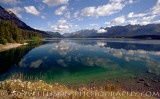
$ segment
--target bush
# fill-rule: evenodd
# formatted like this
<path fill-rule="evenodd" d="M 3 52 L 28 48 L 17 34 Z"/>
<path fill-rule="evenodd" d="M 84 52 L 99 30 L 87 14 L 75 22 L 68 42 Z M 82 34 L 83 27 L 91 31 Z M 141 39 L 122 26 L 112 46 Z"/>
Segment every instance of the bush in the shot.
<path fill-rule="evenodd" d="M 4 38 L 0 38 L 0 44 L 6 44 L 8 41 Z"/>
<path fill-rule="evenodd" d="M 16 42 L 12 39 L 8 40 L 9 43 L 13 43 Z"/>
<path fill-rule="evenodd" d="M 21 40 L 19 43 L 23 44 L 27 42 L 25 40 Z"/>
<path fill-rule="evenodd" d="M 39 37 L 33 37 L 31 38 L 30 39 L 30 40 L 37 41 L 41 40 L 40 39 Z"/>

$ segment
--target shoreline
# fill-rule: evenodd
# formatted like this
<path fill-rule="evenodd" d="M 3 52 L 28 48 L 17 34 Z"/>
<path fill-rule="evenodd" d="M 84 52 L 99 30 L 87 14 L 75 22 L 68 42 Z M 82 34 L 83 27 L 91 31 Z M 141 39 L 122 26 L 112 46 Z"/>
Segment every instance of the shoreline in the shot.
<path fill-rule="evenodd" d="M 19 47 L 23 45 L 27 45 L 28 43 L 21 44 L 19 43 L 8 43 L 5 45 L 0 44 L 0 52 L 8 50 Z"/>
<path fill-rule="evenodd" d="M 10 80 L 0 81 L 0 91 L 1 91 L 6 94 L 4 95 L 11 98 L 33 98 L 37 97 L 42 99 L 46 99 L 47 97 L 53 99 L 51 98 L 60 99 L 64 98 L 67 99 L 73 99 L 71 98 L 77 99 L 81 98 L 82 99 L 88 99 L 92 98 L 97 99 L 101 98 L 102 99 L 157 99 L 159 98 L 159 94 L 155 94 L 154 92 L 151 92 L 151 95 L 148 91 L 144 92 L 142 92 L 131 90 L 133 91 L 128 91 L 121 89 L 119 85 L 115 84 L 112 84 L 104 83 L 103 86 L 96 86 L 96 85 L 91 87 L 87 86 L 82 86 L 76 89 L 69 88 L 63 84 L 61 85 L 58 83 L 49 84 L 41 80 L 33 82 L 27 81 L 23 81 L 19 79 L 12 79 L 14 80 L 8 79 Z M 0 96 L 2 97 L 1 94 Z"/>

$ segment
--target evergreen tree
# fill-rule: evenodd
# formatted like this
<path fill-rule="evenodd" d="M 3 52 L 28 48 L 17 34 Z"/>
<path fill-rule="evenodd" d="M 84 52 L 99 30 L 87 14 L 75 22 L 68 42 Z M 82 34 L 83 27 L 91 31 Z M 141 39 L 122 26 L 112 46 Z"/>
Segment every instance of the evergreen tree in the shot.
<path fill-rule="evenodd" d="M 5 38 L 5 34 L 4 27 L 4 21 L 1 21 L 0 24 L 0 37 Z"/>
<path fill-rule="evenodd" d="M 39 33 L 35 32 L 32 31 L 19 29 L 16 25 L 12 19 L 11 23 L 10 21 L 0 20 L 0 38 L 4 38 L 5 39 L 9 42 L 15 42 L 13 41 L 17 42 L 21 42 L 20 41 L 29 39 L 33 37 L 37 37 L 41 38 L 43 36 Z"/>

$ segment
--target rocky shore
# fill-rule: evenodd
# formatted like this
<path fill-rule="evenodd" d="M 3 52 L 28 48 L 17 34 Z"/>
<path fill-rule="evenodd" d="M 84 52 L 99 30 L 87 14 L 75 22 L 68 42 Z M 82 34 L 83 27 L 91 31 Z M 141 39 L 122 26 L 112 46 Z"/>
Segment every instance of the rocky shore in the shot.
<path fill-rule="evenodd" d="M 72 89 L 65 86 L 66 85 L 61 85 L 57 83 L 52 84 L 48 84 L 41 80 L 33 82 L 27 81 L 21 81 L 20 79 L 17 79 L 13 80 L 9 80 L 1 81 L 0 84 L 0 97 L 4 98 L 5 99 L 9 98 L 20 99 L 40 99 L 38 98 L 43 99 L 159 99 L 151 95 L 148 93 L 129 92 L 128 92 L 124 90 L 120 89 L 119 85 L 109 84 L 105 84 L 102 86 L 91 86 L 93 87 L 83 86 L 76 89 Z"/>

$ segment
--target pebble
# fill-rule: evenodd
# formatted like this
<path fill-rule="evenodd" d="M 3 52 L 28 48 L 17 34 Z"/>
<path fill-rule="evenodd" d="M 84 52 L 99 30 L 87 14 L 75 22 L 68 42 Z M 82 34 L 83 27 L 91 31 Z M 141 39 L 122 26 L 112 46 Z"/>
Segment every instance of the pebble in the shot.
<path fill-rule="evenodd" d="M 139 81 L 137 81 L 137 83 L 142 83 Z"/>
<path fill-rule="evenodd" d="M 158 83 L 160 81 L 156 80 L 152 80 L 152 82 L 154 82 Z"/>
<path fill-rule="evenodd" d="M 145 80 L 143 79 L 139 79 L 139 81 L 145 82 Z"/>
<path fill-rule="evenodd" d="M 145 82 L 144 85 L 148 87 L 152 86 L 148 83 L 146 82 Z"/>

